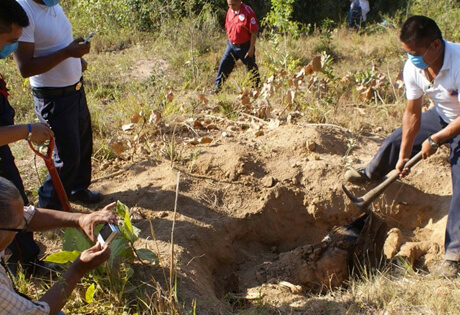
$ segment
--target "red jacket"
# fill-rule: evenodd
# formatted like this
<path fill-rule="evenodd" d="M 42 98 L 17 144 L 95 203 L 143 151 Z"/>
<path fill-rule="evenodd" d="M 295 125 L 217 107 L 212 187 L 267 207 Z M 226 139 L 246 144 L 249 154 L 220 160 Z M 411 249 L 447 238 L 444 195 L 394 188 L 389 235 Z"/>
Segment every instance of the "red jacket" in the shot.
<path fill-rule="evenodd" d="M 251 38 L 251 34 L 256 32 L 259 28 L 255 14 L 251 7 L 243 3 L 242 3 L 239 11 L 235 13 L 229 8 L 227 12 L 225 26 L 227 33 L 229 41 L 235 44 L 240 44 L 244 43 L 249 42 Z"/>

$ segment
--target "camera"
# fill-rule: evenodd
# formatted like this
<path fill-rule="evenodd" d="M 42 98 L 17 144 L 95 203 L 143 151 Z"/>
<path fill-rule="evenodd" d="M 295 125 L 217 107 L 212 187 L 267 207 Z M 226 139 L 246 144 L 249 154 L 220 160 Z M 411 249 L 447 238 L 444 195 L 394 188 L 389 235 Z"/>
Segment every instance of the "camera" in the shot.
<path fill-rule="evenodd" d="M 106 222 L 99 232 L 98 236 L 97 237 L 98 242 L 102 245 L 106 244 L 109 245 L 110 243 L 120 232 L 117 226 Z"/>

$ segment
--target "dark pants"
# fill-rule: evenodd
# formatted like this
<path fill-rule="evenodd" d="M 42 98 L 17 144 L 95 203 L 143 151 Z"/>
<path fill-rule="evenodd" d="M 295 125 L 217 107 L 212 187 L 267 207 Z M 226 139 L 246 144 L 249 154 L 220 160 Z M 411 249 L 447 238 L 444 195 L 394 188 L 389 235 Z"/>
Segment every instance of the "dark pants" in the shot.
<path fill-rule="evenodd" d="M 260 83 L 260 76 L 259 72 L 258 67 L 255 61 L 255 56 L 244 58 L 250 47 L 250 42 L 240 45 L 234 45 L 229 41 L 227 41 L 227 47 L 223 56 L 220 62 L 217 75 L 215 81 L 215 90 L 220 90 L 222 84 L 232 71 L 235 65 L 236 61 L 241 60 L 245 64 L 247 71 L 252 73 L 252 78 L 253 86 L 259 87 Z"/>
<path fill-rule="evenodd" d="M 460 134 L 449 141 L 450 147 L 450 158 L 453 192 L 448 215 L 445 238 L 445 259 L 459 261 L 460 259 L 460 162 Z M 379 149 L 377 153 L 366 167 L 366 173 L 370 179 L 380 179 L 395 168 L 399 155 L 403 129 L 399 128 L 387 138 Z M 447 126 L 447 125 L 437 113 L 435 109 L 430 109 L 422 114 L 421 127 L 415 139 L 412 156 L 420 152 L 422 144 L 429 136 L 437 132 Z"/>
<path fill-rule="evenodd" d="M 39 252 L 39 248 L 36 242 L 34 241 L 32 232 L 17 233 L 13 241 L 8 247 L 11 255 L 8 261 L 8 264 L 13 273 L 16 269 L 17 263 L 21 263 L 23 269 L 27 272 L 33 269 L 34 265 L 33 264 L 37 259 Z M 30 204 L 24 190 L 23 183 L 18 170 L 14 162 L 14 158 L 8 145 L 0 146 L 0 176 L 1 176 L 11 181 L 19 191 L 25 205 Z M 0 126 L 14 125 L 14 110 L 10 105 L 7 99 L 4 95 L 0 94 Z"/>
<path fill-rule="evenodd" d="M 361 8 L 359 7 L 355 8 L 350 8 L 349 12 L 348 21 L 348 25 L 350 28 L 359 29 L 359 27 L 363 26 L 362 23 L 362 17 Z"/>
<path fill-rule="evenodd" d="M 91 181 L 91 158 L 93 146 L 92 139 L 91 120 L 83 87 L 78 91 L 73 91 L 69 94 L 57 97 L 52 97 L 40 98 L 34 95 L 35 106 L 35 110 L 38 116 L 48 122 L 55 135 L 55 141 L 54 162 L 67 195 L 70 196 L 72 192 L 76 192 L 80 190 L 87 189 Z M 38 191 L 39 199 L 39 204 L 41 207 L 60 210 L 62 207 L 56 192 L 50 176 L 48 176 Z"/>

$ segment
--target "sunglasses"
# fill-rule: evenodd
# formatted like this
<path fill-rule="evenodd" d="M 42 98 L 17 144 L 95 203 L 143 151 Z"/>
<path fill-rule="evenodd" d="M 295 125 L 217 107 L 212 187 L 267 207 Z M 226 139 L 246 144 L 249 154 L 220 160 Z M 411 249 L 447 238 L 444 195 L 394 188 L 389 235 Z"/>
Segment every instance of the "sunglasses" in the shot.
<path fill-rule="evenodd" d="M 23 228 L 0 228 L 1 231 L 8 231 L 22 233 L 22 232 L 26 232 L 28 227 L 27 226 L 27 222 L 23 216 L 23 220 L 25 224 L 25 227 Z"/>

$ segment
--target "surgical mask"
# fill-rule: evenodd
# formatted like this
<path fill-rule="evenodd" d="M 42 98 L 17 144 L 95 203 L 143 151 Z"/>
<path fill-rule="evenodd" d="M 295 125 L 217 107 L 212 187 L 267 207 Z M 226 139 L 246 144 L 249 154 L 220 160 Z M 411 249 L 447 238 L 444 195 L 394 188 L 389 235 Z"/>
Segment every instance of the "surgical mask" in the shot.
<path fill-rule="evenodd" d="M 43 0 L 44 4 L 49 7 L 52 7 L 58 4 L 59 4 L 60 0 Z"/>
<path fill-rule="evenodd" d="M 415 67 L 416 67 L 423 70 L 428 68 L 430 66 L 424 61 L 423 56 L 415 56 L 408 53 L 407 54 L 407 55 L 409 59 Z"/>
<path fill-rule="evenodd" d="M 3 46 L 0 52 L 0 59 L 4 59 L 5 58 L 11 54 L 16 50 L 18 46 L 18 42 L 14 42 L 10 44 L 8 44 Z"/>
<path fill-rule="evenodd" d="M 417 55 L 417 56 L 407 53 L 407 55 L 412 64 L 418 68 L 423 70 L 428 68 L 430 66 L 424 61 L 424 57 L 431 47 L 431 43 L 430 45 L 423 55 Z"/>

